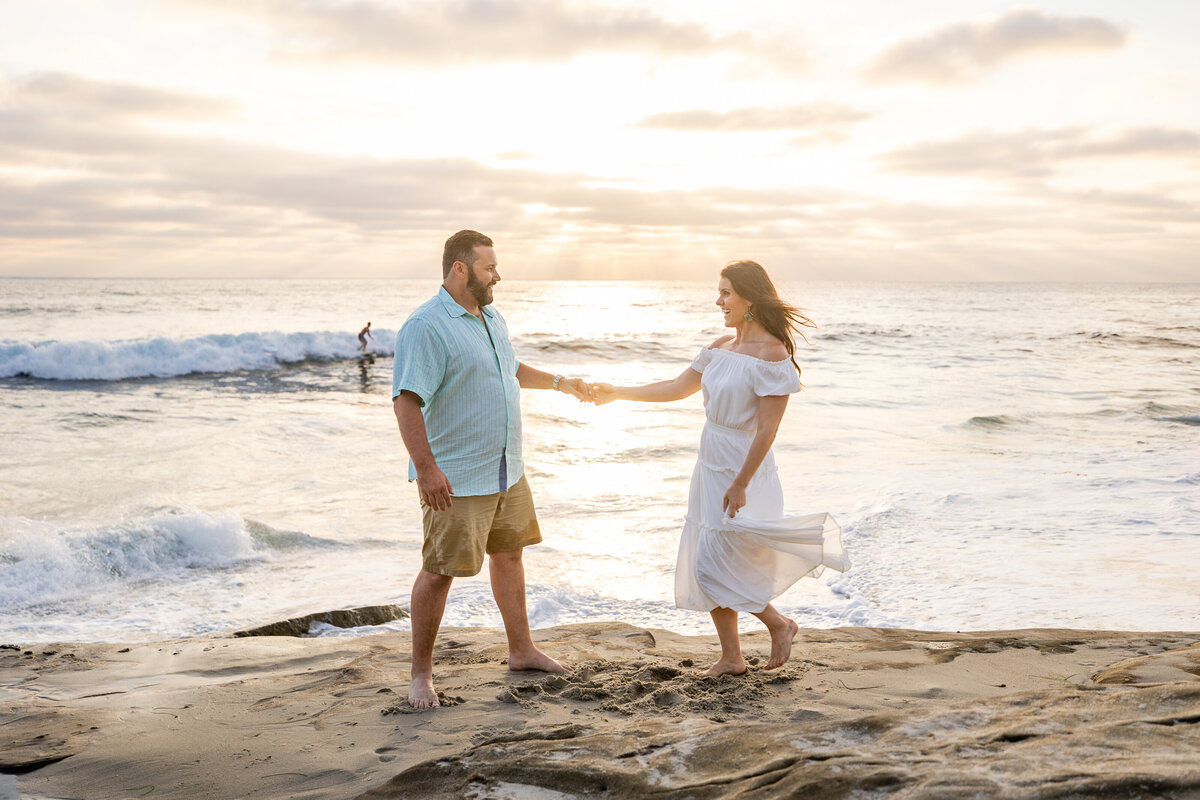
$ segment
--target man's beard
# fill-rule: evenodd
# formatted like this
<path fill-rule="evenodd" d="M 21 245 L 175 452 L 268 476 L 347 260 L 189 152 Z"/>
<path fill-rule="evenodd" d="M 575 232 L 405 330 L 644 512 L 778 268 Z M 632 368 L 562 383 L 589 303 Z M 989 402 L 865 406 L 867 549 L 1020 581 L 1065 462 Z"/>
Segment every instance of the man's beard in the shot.
<path fill-rule="evenodd" d="M 479 279 L 475 274 L 473 269 L 469 269 L 467 287 L 472 296 L 480 307 L 490 304 L 493 300 L 492 294 L 490 290 L 490 284 Z"/>

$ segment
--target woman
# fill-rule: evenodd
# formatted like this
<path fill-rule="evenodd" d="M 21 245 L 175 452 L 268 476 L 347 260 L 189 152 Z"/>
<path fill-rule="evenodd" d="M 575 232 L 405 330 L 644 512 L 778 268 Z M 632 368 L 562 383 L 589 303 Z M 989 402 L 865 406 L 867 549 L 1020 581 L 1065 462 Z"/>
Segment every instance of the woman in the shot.
<path fill-rule="evenodd" d="M 815 324 L 780 298 L 764 268 L 752 261 L 736 261 L 722 269 L 716 302 L 734 335 L 719 338 L 697 356 L 690 367 L 673 380 L 633 387 L 595 386 L 598 404 L 618 399 L 661 403 L 686 398 L 702 387 L 707 420 L 702 433 L 677 563 L 675 592 L 677 607 L 710 611 L 721 645 L 721 657 L 703 675 L 742 674 L 747 670 L 738 635 L 738 612 L 751 612 L 769 628 L 772 645 L 766 669 L 776 669 L 787 661 L 799 626 L 769 603 L 804 575 L 818 576 L 826 566 L 842 572 L 850 566 L 840 544 L 840 527 L 827 513 L 785 517 L 781 487 L 771 448 L 791 393 L 801 390 L 793 336 Z"/>

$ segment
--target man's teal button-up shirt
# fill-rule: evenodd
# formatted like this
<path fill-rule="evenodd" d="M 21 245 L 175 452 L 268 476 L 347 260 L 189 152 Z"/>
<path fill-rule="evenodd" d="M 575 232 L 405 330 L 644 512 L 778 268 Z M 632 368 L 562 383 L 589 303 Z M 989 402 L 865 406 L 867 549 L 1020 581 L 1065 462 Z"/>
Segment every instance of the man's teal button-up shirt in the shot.
<path fill-rule="evenodd" d="M 507 325 L 500 313 L 489 305 L 482 308 L 486 323 L 465 309 L 442 286 L 435 297 L 415 309 L 398 332 L 395 350 L 392 397 L 409 390 L 420 398 L 429 444 L 438 466 L 446 475 L 456 496 L 492 495 L 513 485 L 523 476 L 522 436 L 517 369 L 519 365 L 509 340 Z M 409 459 L 409 480 L 416 480 L 416 469 Z"/>

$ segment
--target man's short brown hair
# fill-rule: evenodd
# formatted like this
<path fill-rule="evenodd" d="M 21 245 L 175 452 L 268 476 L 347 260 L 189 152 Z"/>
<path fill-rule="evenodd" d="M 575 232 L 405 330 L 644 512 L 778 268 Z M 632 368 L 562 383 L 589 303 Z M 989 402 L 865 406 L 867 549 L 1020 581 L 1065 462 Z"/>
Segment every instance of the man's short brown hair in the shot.
<path fill-rule="evenodd" d="M 444 247 L 443 260 L 443 280 L 449 275 L 453 265 L 457 261 L 461 261 L 469 267 L 473 265 L 476 259 L 475 247 L 480 246 L 493 247 L 493 240 L 485 235 L 473 230 L 460 230 L 447 239 Z"/>

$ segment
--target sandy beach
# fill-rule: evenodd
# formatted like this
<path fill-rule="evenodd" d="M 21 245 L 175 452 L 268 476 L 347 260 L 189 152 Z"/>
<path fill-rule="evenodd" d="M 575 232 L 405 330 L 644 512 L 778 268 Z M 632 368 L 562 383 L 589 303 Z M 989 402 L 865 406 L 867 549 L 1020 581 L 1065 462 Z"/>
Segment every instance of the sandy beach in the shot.
<path fill-rule="evenodd" d="M 568 676 L 508 672 L 503 631 L 474 628 L 444 629 L 436 655 L 436 675 L 444 707 L 419 714 L 406 706 L 408 634 L 395 633 L 343 638 L 229 637 L 132 644 L 5 645 L 0 651 L 0 773 L 17 776 L 21 796 L 35 798 L 239 798 L 904 797 L 1196 797 L 1200 787 L 1200 633 L 1142 633 L 1046 629 L 949 633 L 863 628 L 800 631 L 791 661 L 780 670 L 707 680 L 692 674 L 716 653 L 716 637 L 691 637 L 612 622 L 557 627 L 534 633 L 546 651 L 574 667 Z M 760 665 L 769 647 L 765 632 L 745 636 L 747 656 Z"/>

